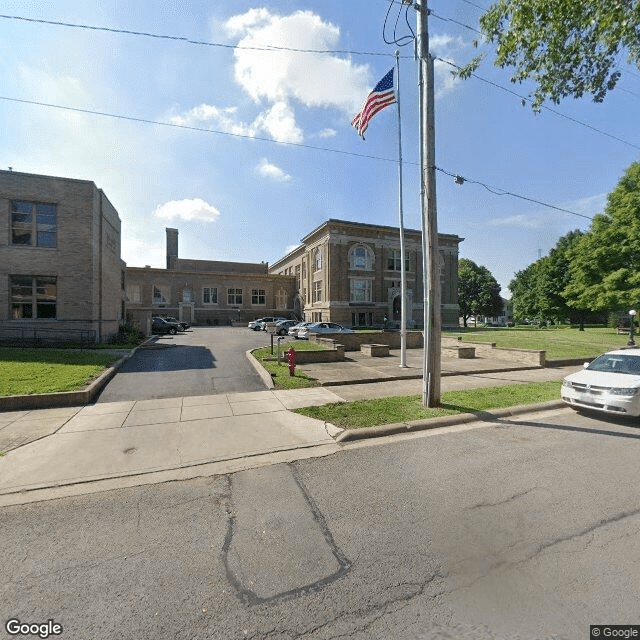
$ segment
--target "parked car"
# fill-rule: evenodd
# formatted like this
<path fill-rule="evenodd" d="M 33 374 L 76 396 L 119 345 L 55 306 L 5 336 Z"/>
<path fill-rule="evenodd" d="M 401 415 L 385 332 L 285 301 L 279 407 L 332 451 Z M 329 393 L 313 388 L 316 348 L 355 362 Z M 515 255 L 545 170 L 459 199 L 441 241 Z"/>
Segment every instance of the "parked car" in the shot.
<path fill-rule="evenodd" d="M 155 316 L 161 318 L 169 322 L 173 322 L 178 324 L 180 326 L 180 330 L 184 331 L 190 328 L 189 324 L 185 322 L 177 320 L 175 317 L 169 316 Z"/>
<path fill-rule="evenodd" d="M 292 336 L 296 339 L 298 339 L 298 334 L 299 330 L 313 323 L 304 321 L 298 323 L 294 325 L 288 329 L 288 336 Z"/>
<path fill-rule="evenodd" d="M 167 334 L 175 335 L 178 331 L 182 330 L 180 326 L 177 322 L 171 322 L 163 318 L 157 316 L 152 318 L 152 330 L 151 328 L 153 334 Z"/>
<path fill-rule="evenodd" d="M 640 416 L 640 350 L 630 349 L 622 349 L 605 353 L 589 363 L 585 363 L 583 370 L 565 377 L 561 390 L 561 399 L 573 409 L 588 409 L 611 414 L 635 416 Z"/>
<path fill-rule="evenodd" d="M 248 328 L 256 331 L 261 330 L 266 330 L 266 323 L 272 322 L 276 322 L 281 321 L 286 319 L 283 317 L 263 317 L 252 321 L 248 323 Z"/>
<path fill-rule="evenodd" d="M 343 327 L 343 326 L 336 323 L 326 322 L 321 322 L 317 323 L 312 323 L 300 329 L 297 336 L 300 339 L 308 339 L 308 335 L 310 332 L 323 334 L 336 333 L 356 333 L 353 329 Z"/>
<path fill-rule="evenodd" d="M 277 322 L 275 328 L 275 333 L 280 336 L 287 335 L 290 328 L 297 324 L 295 320 L 282 320 Z"/>

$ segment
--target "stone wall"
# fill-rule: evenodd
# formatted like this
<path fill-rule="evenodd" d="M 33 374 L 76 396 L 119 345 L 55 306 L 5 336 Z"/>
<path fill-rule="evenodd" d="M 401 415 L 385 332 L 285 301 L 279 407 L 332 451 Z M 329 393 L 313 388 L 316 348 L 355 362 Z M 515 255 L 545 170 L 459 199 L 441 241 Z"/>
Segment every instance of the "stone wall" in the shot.
<path fill-rule="evenodd" d="M 393 349 L 400 349 L 400 332 L 380 331 L 372 331 L 360 333 L 309 334 L 309 339 L 320 344 L 332 344 L 334 341 L 344 345 L 346 351 L 360 351 L 360 344 L 386 344 Z M 421 348 L 423 345 L 423 334 L 419 331 L 407 331 L 407 348 Z"/>

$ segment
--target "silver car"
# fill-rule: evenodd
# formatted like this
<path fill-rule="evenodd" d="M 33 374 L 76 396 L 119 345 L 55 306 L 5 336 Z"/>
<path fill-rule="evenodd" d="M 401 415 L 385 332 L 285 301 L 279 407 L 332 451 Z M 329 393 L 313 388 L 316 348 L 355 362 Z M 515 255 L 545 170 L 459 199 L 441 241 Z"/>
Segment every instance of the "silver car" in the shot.
<path fill-rule="evenodd" d="M 308 339 L 308 334 L 311 333 L 325 334 L 342 333 L 355 333 L 354 329 L 347 328 L 336 323 L 328 322 L 319 322 L 317 323 L 311 323 L 299 330 L 297 335 L 298 339 Z"/>

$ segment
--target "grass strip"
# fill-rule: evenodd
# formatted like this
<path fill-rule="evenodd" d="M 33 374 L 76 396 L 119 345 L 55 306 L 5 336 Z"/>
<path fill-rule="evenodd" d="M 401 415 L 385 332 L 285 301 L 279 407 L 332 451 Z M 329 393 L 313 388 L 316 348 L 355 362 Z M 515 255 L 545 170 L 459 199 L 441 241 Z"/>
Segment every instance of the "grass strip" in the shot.
<path fill-rule="evenodd" d="M 79 390 L 83 388 L 88 382 L 99 375 L 108 366 L 119 358 L 113 354 L 82 352 L 60 349 L 0 349 L 0 396 L 26 395 Z"/>
<path fill-rule="evenodd" d="M 424 408 L 421 403 L 421 395 L 398 396 L 342 403 L 333 403 L 315 407 L 305 407 L 293 410 L 297 413 L 328 422 L 345 429 L 351 429 L 459 414 L 475 412 L 527 404 L 533 404 L 559 398 L 561 381 L 544 382 L 487 387 L 460 391 L 451 391 L 442 393 L 441 407 Z"/>
<path fill-rule="evenodd" d="M 277 352 L 275 344 L 273 356 L 270 347 L 266 347 L 254 350 L 252 353 L 268 373 L 276 375 L 271 377 L 273 377 L 275 388 L 280 389 L 288 389 L 305 388 L 318 386 L 318 382 L 314 379 L 302 373 L 296 368 L 294 376 L 290 376 L 288 365 L 284 363 L 278 363 L 273 360 L 263 360 L 263 358 L 273 358 Z M 327 349 L 322 345 L 317 343 L 304 341 L 296 341 L 295 343 L 291 342 L 281 344 L 281 351 L 287 351 L 291 346 L 297 351 L 321 351 Z"/>
<path fill-rule="evenodd" d="M 445 335 L 462 336 L 463 342 L 485 342 L 495 343 L 497 347 L 541 350 L 545 350 L 547 359 L 582 358 L 592 357 L 608 351 L 622 347 L 628 342 L 628 335 L 618 335 L 616 329 L 608 328 L 587 328 L 583 332 L 574 327 L 555 328 L 524 329 L 520 328 L 494 329 L 471 329 L 442 332 Z"/>

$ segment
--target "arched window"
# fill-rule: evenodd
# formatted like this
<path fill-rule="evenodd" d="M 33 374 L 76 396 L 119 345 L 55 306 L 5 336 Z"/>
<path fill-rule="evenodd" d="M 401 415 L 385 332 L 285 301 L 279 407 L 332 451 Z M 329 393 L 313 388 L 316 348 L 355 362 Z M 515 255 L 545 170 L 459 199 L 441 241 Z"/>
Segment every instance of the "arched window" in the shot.
<path fill-rule="evenodd" d="M 316 249 L 314 257 L 315 271 L 318 271 L 322 269 L 322 250 L 323 249 L 320 248 Z"/>
<path fill-rule="evenodd" d="M 350 269 L 363 270 L 371 270 L 373 267 L 373 254 L 370 248 L 363 245 L 354 245 L 349 252 L 349 265 Z"/>

